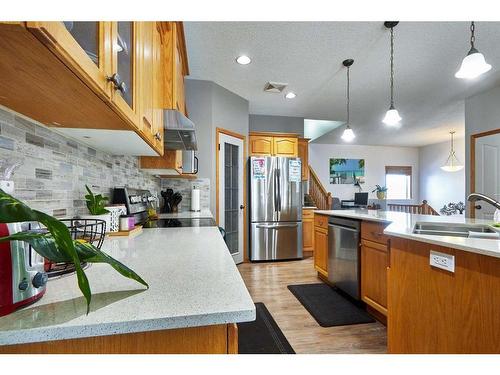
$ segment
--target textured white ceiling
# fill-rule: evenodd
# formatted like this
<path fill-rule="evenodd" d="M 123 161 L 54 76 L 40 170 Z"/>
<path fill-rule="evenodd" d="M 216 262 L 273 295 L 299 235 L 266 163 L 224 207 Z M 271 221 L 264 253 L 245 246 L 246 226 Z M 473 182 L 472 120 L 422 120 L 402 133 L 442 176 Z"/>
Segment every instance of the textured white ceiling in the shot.
<path fill-rule="evenodd" d="M 476 22 L 476 46 L 484 55 L 493 68 L 490 72 L 474 81 L 458 80 L 453 76 L 469 48 L 469 22 L 402 22 L 395 28 L 395 73 L 396 105 L 403 119 L 401 128 L 397 130 L 387 128 L 381 122 L 389 103 L 389 33 L 382 22 L 185 22 L 185 27 L 191 78 L 211 80 L 249 100 L 251 114 L 295 116 L 323 120 L 345 120 L 345 70 L 341 63 L 345 58 L 353 58 L 355 62 L 351 69 L 351 124 L 358 138 L 352 143 L 418 146 L 448 140 L 448 131 L 452 128 L 463 134 L 464 118 L 464 98 L 494 86 L 500 83 L 500 22 Z M 286 101 L 282 95 L 263 92 L 263 86 L 267 81 L 288 82 L 290 90 L 296 92 L 298 98 Z M 340 137 L 343 126 L 314 141 L 321 143 L 341 143 Z M 248 66 L 240 66 L 233 61 L 239 54 L 247 54 L 254 60 Z"/>

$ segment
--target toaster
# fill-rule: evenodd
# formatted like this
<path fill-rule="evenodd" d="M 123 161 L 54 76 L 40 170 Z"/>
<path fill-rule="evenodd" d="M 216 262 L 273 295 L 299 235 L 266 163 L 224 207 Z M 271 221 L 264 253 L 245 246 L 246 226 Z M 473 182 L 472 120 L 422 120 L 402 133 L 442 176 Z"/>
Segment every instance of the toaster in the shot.
<path fill-rule="evenodd" d="M 21 241 L 0 242 L 0 316 L 7 315 L 19 308 L 36 301 L 42 297 L 46 290 L 47 275 L 44 271 L 44 258 L 33 250 L 28 243 Z M 8 236 L 18 232 L 40 228 L 38 223 L 29 223 L 0 223 L 0 237 Z"/>

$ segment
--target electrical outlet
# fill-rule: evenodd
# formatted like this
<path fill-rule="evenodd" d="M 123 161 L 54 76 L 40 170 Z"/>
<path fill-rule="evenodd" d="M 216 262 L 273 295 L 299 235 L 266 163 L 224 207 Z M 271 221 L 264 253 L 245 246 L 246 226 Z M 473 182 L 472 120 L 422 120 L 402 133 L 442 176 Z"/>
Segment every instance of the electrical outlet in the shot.
<path fill-rule="evenodd" d="M 454 273 L 455 269 L 455 257 L 452 255 L 431 250 L 430 253 L 430 265 L 434 267 L 438 268 Z"/>

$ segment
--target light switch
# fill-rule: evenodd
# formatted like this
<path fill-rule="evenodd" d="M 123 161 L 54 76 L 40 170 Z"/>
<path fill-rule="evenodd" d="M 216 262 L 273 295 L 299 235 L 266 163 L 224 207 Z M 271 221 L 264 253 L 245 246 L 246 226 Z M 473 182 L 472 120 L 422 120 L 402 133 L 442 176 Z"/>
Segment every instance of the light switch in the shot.
<path fill-rule="evenodd" d="M 431 250 L 430 253 L 430 265 L 434 267 L 438 268 L 454 273 L 455 269 L 455 257 L 452 255 Z"/>

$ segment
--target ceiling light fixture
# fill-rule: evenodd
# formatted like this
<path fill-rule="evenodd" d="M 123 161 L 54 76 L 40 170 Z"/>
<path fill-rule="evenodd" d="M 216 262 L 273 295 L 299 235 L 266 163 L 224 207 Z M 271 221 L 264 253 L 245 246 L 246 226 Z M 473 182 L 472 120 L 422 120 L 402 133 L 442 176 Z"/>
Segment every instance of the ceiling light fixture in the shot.
<path fill-rule="evenodd" d="M 350 142 L 355 138 L 355 134 L 354 133 L 350 126 L 350 68 L 354 62 L 354 60 L 352 59 L 347 59 L 343 61 L 343 65 L 347 68 L 347 101 L 346 99 L 347 115 L 346 128 L 345 128 L 341 137 L 345 142 Z"/>
<path fill-rule="evenodd" d="M 285 96 L 285 98 L 289 99 L 293 99 L 296 98 L 297 95 L 293 92 L 288 92 Z"/>
<path fill-rule="evenodd" d="M 400 22 L 396 21 L 388 21 L 384 22 L 384 26 L 390 29 L 390 84 L 390 107 L 382 121 L 387 125 L 392 126 L 398 125 L 402 118 L 400 116 L 397 110 L 394 105 L 394 27 Z"/>
<path fill-rule="evenodd" d="M 470 43 L 471 47 L 467 55 L 463 60 L 461 64 L 460 68 L 456 73 L 454 77 L 464 79 L 472 79 L 477 77 L 491 69 L 491 65 L 486 63 L 484 55 L 477 50 L 474 45 L 475 39 L 475 23 L 471 22 L 470 30 L 471 32 Z"/>
<path fill-rule="evenodd" d="M 449 155 L 445 163 L 441 168 L 443 170 L 447 172 L 455 172 L 460 170 L 463 169 L 463 165 L 461 165 L 455 153 L 454 146 L 453 136 L 455 132 L 456 131 L 450 131 L 451 139 L 451 147 Z"/>
<path fill-rule="evenodd" d="M 241 65 L 247 65 L 251 63 L 251 58 L 245 55 L 242 55 L 236 58 L 236 62 Z"/>

